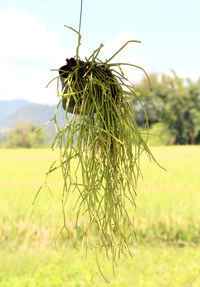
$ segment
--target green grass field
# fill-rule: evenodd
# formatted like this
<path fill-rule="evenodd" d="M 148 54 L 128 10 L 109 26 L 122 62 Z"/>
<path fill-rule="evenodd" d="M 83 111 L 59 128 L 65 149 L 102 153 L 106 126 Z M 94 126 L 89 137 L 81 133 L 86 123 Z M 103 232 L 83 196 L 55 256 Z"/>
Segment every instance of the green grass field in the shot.
<path fill-rule="evenodd" d="M 71 235 L 61 235 L 55 250 L 55 239 L 62 225 L 61 195 L 62 179 L 58 171 L 49 178 L 49 185 L 52 191 L 53 199 L 46 187 L 41 191 L 34 205 L 31 205 L 37 190 L 44 180 L 46 171 L 50 165 L 57 157 L 57 152 L 49 149 L 36 149 L 32 150 L 24 149 L 0 149 L 0 287 L 30 287 L 39 286 L 43 287 L 72 286 L 107 286 L 98 272 L 94 254 L 90 252 L 87 259 L 75 248 L 80 245 L 81 232 L 75 229 L 73 224 L 75 215 L 72 209 L 72 202 L 76 199 L 72 197 L 67 208 L 67 223 Z M 200 286 L 200 179 L 199 175 L 200 165 L 200 146 L 178 146 L 174 147 L 156 147 L 151 150 L 158 161 L 167 171 L 162 170 L 155 163 L 151 163 L 143 156 L 141 163 L 144 178 L 139 180 L 136 202 L 136 210 L 129 209 L 135 219 L 135 228 L 138 240 L 133 245 L 133 257 L 128 259 L 122 258 L 119 262 L 119 267 L 115 278 L 113 278 L 110 264 L 102 256 L 101 260 L 104 274 L 110 281 L 112 286 L 142 286 L 147 287 Z"/>

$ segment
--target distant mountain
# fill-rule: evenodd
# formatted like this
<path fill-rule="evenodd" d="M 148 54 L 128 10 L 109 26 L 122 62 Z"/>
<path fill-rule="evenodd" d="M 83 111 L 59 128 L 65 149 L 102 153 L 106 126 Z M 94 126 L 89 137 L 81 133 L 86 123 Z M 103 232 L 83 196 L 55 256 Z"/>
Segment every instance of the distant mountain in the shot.
<path fill-rule="evenodd" d="M 9 116 L 20 108 L 28 104 L 28 101 L 22 100 L 10 100 L 8 101 L 0 100 L 0 121 L 1 121 L 6 118 L 9 117 Z"/>
<path fill-rule="evenodd" d="M 23 101 L 10 101 L 6 102 L 0 101 L 0 106 L 3 102 L 4 110 L 5 108 L 4 115 L 8 114 L 7 118 L 4 116 L 2 120 L 0 120 L 0 142 L 4 142 L 8 137 L 7 135 L 9 131 L 15 128 L 22 122 L 26 122 L 34 124 L 41 127 L 51 119 L 53 118 L 56 106 L 53 106 L 41 104 L 30 103 L 22 100 Z M 47 142 L 51 142 L 55 135 L 54 123 L 51 123 L 43 129 L 47 136 Z M 65 111 L 60 107 L 57 112 L 57 120 L 60 125 L 64 124 L 65 115 Z M 2 110 L 2 105 L 1 108 Z"/>
<path fill-rule="evenodd" d="M 0 128 L 8 129 L 12 129 L 19 125 L 19 123 L 24 121 L 32 123 L 36 125 L 41 126 L 45 124 L 47 122 L 53 117 L 55 108 L 56 106 L 43 105 L 43 104 L 28 103 L 14 111 L 13 113 L 9 112 L 9 116 L 0 121 Z M 57 116 L 58 122 L 62 122 L 64 119 L 64 113 L 65 112 L 60 109 L 58 112 Z"/>

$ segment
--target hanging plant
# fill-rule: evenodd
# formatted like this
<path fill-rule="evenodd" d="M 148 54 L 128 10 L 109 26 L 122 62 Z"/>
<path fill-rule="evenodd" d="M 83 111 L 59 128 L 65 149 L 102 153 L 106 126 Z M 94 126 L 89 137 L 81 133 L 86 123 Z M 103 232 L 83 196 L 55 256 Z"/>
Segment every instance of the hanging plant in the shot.
<path fill-rule="evenodd" d="M 122 253 L 130 252 L 130 238 L 127 234 L 128 229 L 134 237 L 133 219 L 128 214 L 127 203 L 135 205 L 135 200 L 137 180 L 140 173 L 140 155 L 144 151 L 153 159 L 152 155 L 134 117 L 135 108 L 133 103 L 135 99 L 143 106 L 141 99 L 137 94 L 134 85 L 128 81 L 123 72 L 123 66 L 127 65 L 141 69 L 145 72 L 142 68 L 128 63 L 113 63 L 109 62 L 129 43 L 138 41 L 129 41 L 108 60 L 103 62 L 97 58 L 103 45 L 93 52 L 91 56 L 83 61 L 79 59 L 79 49 L 81 41 L 81 36 L 77 31 L 70 27 L 68 27 L 80 35 L 75 58 L 67 59 L 67 64 L 58 69 L 57 83 L 61 82 L 61 92 L 58 91 L 59 101 L 53 119 L 57 133 L 52 147 L 58 147 L 60 151 L 60 165 L 56 166 L 57 160 L 50 168 L 47 175 L 58 168 L 62 169 L 63 181 L 63 203 L 64 224 L 63 228 L 67 229 L 65 218 L 65 207 L 69 194 L 73 192 L 77 198 L 75 206 L 76 214 L 74 224 L 78 229 L 80 216 L 84 215 L 87 219 L 81 227 L 83 231 L 83 243 L 85 247 L 92 247 L 100 251 L 104 250 L 109 258 L 110 251 L 112 255 L 112 262 L 116 264 L 116 258 Z M 61 127 L 57 120 L 57 110 L 61 104 L 65 111 L 65 123 Z"/>

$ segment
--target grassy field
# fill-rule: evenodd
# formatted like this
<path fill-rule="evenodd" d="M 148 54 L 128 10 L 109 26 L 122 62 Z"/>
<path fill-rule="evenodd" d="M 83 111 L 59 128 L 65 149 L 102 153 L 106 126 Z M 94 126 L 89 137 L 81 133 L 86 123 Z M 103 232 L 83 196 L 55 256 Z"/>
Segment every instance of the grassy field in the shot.
<path fill-rule="evenodd" d="M 45 173 L 50 165 L 57 158 L 57 153 L 47 149 L 24 150 L 0 149 L 0 287 L 10 286 L 14 287 L 55 286 L 106 286 L 106 284 L 98 273 L 93 253 L 89 253 L 88 259 L 74 248 L 81 237 L 80 231 L 75 229 L 73 225 L 74 214 L 72 208 L 73 197 L 67 209 L 67 221 L 71 237 L 64 235 L 59 239 L 57 252 L 55 248 L 55 239 L 62 225 L 61 198 L 62 179 L 58 171 L 48 180 L 53 196 L 53 200 L 46 187 L 41 191 L 34 206 L 32 202 L 37 190 L 45 178 Z M 152 151 L 158 161 L 167 171 L 162 170 L 154 163 L 150 163 L 144 156 L 141 163 L 143 176 L 138 185 L 138 195 L 136 200 L 137 210 L 129 210 L 135 216 L 135 225 L 137 240 L 133 246 L 133 258 L 120 260 L 116 276 L 113 279 L 110 264 L 102 257 L 104 272 L 110 280 L 112 286 L 164 286 L 200 286 L 200 181 L 199 177 L 200 163 L 200 146 L 177 146 L 175 147 L 154 147 Z"/>

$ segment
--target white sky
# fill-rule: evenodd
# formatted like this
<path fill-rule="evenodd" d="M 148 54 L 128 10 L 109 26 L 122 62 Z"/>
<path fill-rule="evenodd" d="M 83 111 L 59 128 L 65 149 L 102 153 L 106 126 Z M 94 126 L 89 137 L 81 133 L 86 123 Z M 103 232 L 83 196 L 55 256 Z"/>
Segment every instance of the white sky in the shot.
<path fill-rule="evenodd" d="M 123 1 L 117 0 L 83 0 L 82 36 L 81 57 L 87 56 L 103 42 L 104 46 L 99 58 L 104 59 L 109 57 L 128 40 L 141 40 L 143 44 L 129 44 L 113 62 L 129 62 L 141 66 L 149 72 L 164 72 L 169 73 L 172 68 L 182 77 L 189 77 L 195 80 L 200 77 L 200 39 L 199 35 L 200 21 L 199 13 L 200 9 L 200 1 L 173 0 L 127 0 Z M 48 0 L 38 0 L 32 1 L 26 0 L 0 0 L 0 35 L 1 39 L 0 48 L 0 100 L 21 99 L 26 99 L 32 102 L 47 103 L 52 104 L 57 102 L 56 91 L 56 82 L 46 89 L 46 85 L 57 73 L 49 70 L 64 65 L 67 57 L 74 56 L 77 42 L 77 35 L 63 26 L 67 24 L 77 29 L 79 20 L 80 0 L 62 0 L 58 1 Z M 136 70 L 125 69 L 125 71 L 134 84 L 140 79 L 142 74 Z"/>

